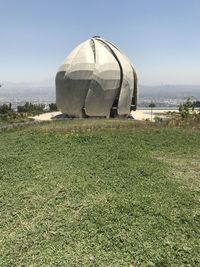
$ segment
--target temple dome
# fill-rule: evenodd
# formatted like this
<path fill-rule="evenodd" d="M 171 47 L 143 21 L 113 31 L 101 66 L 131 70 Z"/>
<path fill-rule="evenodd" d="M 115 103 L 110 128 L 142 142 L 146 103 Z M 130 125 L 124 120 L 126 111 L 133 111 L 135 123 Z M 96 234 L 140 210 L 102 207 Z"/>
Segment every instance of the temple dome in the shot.
<path fill-rule="evenodd" d="M 68 56 L 58 70 L 56 77 L 56 103 L 61 112 L 70 116 L 83 117 L 110 117 L 129 114 L 131 109 L 136 109 L 137 101 L 137 75 L 132 65 L 126 56 L 114 45 L 108 41 L 106 41 L 98 36 L 96 36 L 77 46 Z"/>

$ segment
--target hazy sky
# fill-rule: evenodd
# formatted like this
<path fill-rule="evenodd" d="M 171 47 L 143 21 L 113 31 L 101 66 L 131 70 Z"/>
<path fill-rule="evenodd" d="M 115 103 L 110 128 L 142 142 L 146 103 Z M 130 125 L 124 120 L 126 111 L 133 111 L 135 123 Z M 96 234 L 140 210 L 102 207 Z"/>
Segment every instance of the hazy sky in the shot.
<path fill-rule="evenodd" d="M 138 72 L 140 84 L 200 84 L 200 0 L 0 0 L 0 81 L 38 81 L 54 78 L 57 69 L 71 50 L 81 42 L 93 36 L 98 35 L 115 43 L 130 59 Z"/>

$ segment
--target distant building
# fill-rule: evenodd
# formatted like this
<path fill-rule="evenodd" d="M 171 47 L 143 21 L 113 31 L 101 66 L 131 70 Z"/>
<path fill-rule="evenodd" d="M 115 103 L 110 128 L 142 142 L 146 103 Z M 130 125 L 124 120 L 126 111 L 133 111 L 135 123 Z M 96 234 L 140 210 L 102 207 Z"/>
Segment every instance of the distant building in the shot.
<path fill-rule="evenodd" d="M 82 43 L 73 50 L 65 60 L 63 65 L 60 66 L 56 76 L 56 103 L 61 112 L 70 116 L 83 117 L 112 117 L 129 114 L 131 110 L 135 110 L 137 103 L 137 76 L 135 70 L 126 56 L 113 44 L 97 36 L 96 36 Z"/>

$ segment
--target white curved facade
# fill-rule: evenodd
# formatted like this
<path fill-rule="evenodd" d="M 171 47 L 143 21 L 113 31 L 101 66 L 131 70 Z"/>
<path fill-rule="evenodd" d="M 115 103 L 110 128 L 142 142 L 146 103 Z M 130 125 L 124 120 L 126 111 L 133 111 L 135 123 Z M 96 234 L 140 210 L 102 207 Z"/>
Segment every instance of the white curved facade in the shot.
<path fill-rule="evenodd" d="M 119 49 L 111 43 L 98 37 L 94 37 L 84 42 L 74 49 L 65 60 L 63 65 L 59 69 L 56 76 L 56 102 L 59 109 L 66 115 L 80 117 L 107 117 L 119 115 L 125 115 L 130 113 L 130 109 L 136 109 L 137 101 L 137 78 L 135 70 L 125 55 L 121 53 Z"/>

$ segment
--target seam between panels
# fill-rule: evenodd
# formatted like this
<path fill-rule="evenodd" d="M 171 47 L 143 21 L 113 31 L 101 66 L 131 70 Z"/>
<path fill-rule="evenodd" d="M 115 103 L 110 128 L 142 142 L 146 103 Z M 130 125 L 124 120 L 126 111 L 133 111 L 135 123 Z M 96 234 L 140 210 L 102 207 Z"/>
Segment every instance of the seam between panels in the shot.
<path fill-rule="evenodd" d="M 112 43 L 110 41 L 106 40 L 106 44 L 107 42 L 108 44 L 113 46 L 115 48 L 121 53 L 122 53 L 118 47 Z M 100 38 L 99 40 L 101 40 Z M 110 46 L 109 45 L 109 47 L 110 47 Z M 111 47 L 111 49 L 112 49 L 112 48 Z"/>
<path fill-rule="evenodd" d="M 96 56 L 95 43 L 93 38 L 91 38 L 90 42 L 91 40 L 90 45 L 94 55 L 94 63 L 96 63 Z M 94 45 L 91 45 L 91 41 L 93 44 Z"/>
<path fill-rule="evenodd" d="M 133 94 L 131 104 L 134 105 L 134 109 L 132 110 L 136 110 L 137 104 L 137 93 L 138 89 L 137 82 L 137 75 L 135 70 L 132 65 L 131 65 L 133 72 L 134 81 L 133 88 Z"/>

